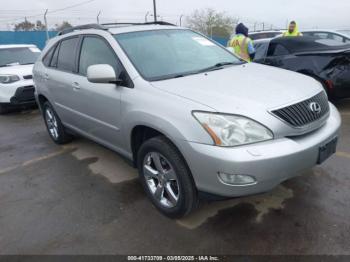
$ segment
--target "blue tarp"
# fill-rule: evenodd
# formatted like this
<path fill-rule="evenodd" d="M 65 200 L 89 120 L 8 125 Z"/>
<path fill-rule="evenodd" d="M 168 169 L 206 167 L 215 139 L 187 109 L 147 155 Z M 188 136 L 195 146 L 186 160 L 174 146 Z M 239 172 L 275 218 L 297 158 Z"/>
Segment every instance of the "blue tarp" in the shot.
<path fill-rule="evenodd" d="M 43 49 L 45 45 L 46 41 L 46 32 L 44 31 L 0 31 L 0 44 L 34 44 L 39 47 L 37 48 Z M 57 35 L 57 31 L 49 31 L 49 37 L 53 37 Z"/>

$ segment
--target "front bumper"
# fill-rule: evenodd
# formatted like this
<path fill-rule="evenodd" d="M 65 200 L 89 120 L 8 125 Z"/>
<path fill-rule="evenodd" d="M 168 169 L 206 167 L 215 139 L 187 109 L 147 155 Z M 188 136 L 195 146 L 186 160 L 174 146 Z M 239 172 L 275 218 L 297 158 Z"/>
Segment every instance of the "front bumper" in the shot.
<path fill-rule="evenodd" d="M 225 197 L 233 197 L 242 196 L 260 193 L 268 191 L 272 189 L 282 182 L 290 178 L 299 174 L 299 172 L 314 167 L 317 163 L 319 152 L 319 148 L 338 136 L 341 123 L 341 118 L 336 108 L 330 104 L 330 116 L 326 124 L 314 132 L 298 137 L 278 139 L 261 143 L 233 148 L 225 148 L 189 142 L 180 142 L 180 148 L 193 175 L 198 190 L 204 192 Z M 257 180 L 257 184 L 246 186 L 233 186 L 222 183 L 218 178 L 218 172 L 229 174 L 237 174 L 254 176 Z"/>
<path fill-rule="evenodd" d="M 0 88 L 0 103 L 3 104 L 10 106 L 32 105 L 36 104 L 34 95 L 35 89 L 32 80 L 26 80 L 28 81 L 24 81 L 13 83 L 15 84 L 1 85 Z"/>

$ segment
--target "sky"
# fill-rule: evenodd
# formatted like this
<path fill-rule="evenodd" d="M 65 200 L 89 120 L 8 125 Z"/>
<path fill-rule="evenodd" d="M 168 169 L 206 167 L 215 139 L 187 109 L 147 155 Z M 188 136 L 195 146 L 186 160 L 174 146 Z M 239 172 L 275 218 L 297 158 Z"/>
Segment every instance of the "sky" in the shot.
<path fill-rule="evenodd" d="M 158 13 L 163 20 L 179 24 L 180 15 L 190 15 L 195 9 L 212 8 L 220 12 L 224 12 L 239 19 L 251 28 L 255 25 L 257 29 L 262 29 L 263 23 L 266 28 L 285 28 L 288 20 L 296 20 L 301 29 L 313 28 L 332 29 L 350 29 L 350 0 L 344 0 L 323 1 L 319 0 L 252 0 L 248 1 L 236 0 L 162 0 L 157 0 L 157 7 Z M 33 21 L 38 19 L 43 20 L 43 14 L 47 8 L 49 11 L 47 17 L 49 27 L 53 27 L 57 23 L 66 20 L 75 25 L 80 24 L 96 22 L 97 15 L 101 11 L 100 18 L 100 22 L 125 22 L 127 21 L 138 22 L 144 21 L 147 12 L 152 13 L 153 7 L 153 0 L 147 0 L 47 0 L 12 0 L 6 2 L 6 5 L 1 5 L 0 10 L 0 29 L 10 29 L 14 23 L 20 22 L 26 15 L 29 21 Z M 60 9 L 84 2 L 84 4 L 61 11 L 56 10 Z M 150 21 L 153 18 L 148 15 Z"/>

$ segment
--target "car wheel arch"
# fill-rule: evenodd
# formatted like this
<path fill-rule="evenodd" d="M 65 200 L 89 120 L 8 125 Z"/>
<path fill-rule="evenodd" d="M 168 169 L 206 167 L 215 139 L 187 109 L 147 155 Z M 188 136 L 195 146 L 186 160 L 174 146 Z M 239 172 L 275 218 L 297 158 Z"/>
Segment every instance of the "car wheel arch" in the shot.
<path fill-rule="evenodd" d="M 137 159 L 137 154 L 139 149 L 144 142 L 152 138 L 159 136 L 165 137 L 167 139 L 177 148 L 178 148 L 170 137 L 164 131 L 160 131 L 159 129 L 152 127 L 149 125 L 145 125 L 141 124 L 133 127 L 130 134 L 130 145 L 132 153 L 134 166 L 135 165 L 136 167 Z"/>

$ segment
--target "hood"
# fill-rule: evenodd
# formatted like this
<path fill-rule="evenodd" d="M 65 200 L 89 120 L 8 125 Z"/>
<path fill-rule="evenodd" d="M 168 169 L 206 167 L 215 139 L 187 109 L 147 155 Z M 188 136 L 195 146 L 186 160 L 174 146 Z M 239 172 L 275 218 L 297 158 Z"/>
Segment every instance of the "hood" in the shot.
<path fill-rule="evenodd" d="M 0 67 L 0 74 L 12 74 L 20 76 L 31 75 L 32 75 L 33 65 L 31 64 L 29 65 L 17 65 L 4 67 Z"/>
<path fill-rule="evenodd" d="M 322 91 L 322 87 L 312 78 L 296 73 L 285 70 L 253 63 L 229 67 L 223 69 L 202 74 L 192 75 L 181 78 L 152 82 L 153 86 L 162 90 L 191 100 L 209 107 L 218 112 L 247 115 L 251 114 L 252 110 L 263 112 L 304 100 Z"/>

